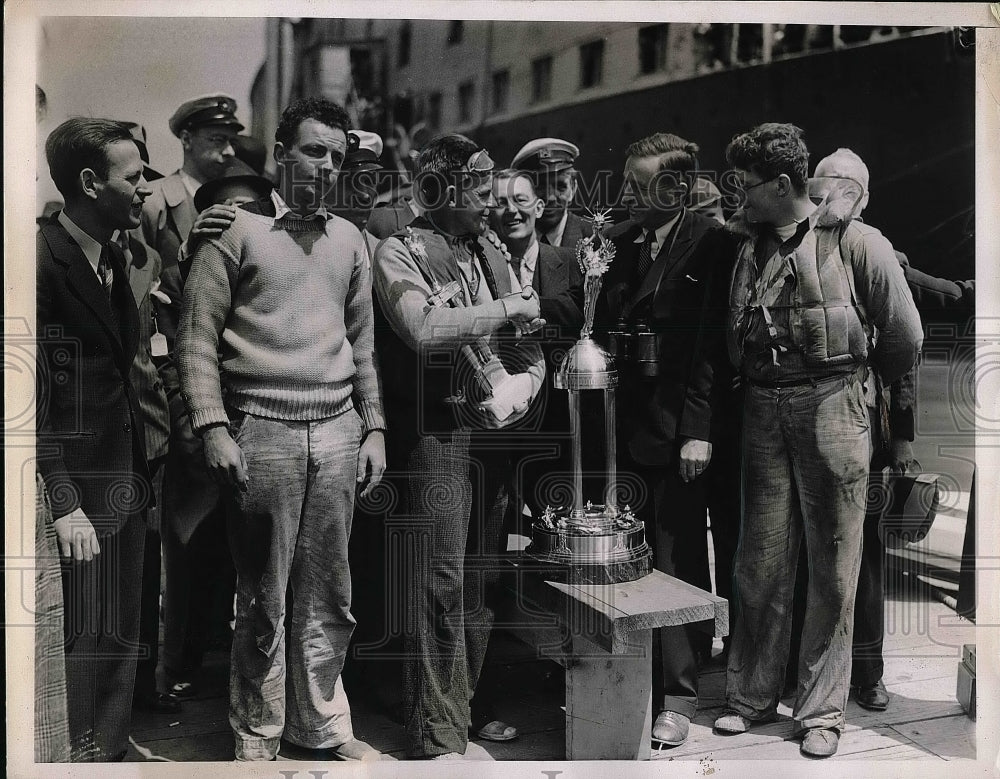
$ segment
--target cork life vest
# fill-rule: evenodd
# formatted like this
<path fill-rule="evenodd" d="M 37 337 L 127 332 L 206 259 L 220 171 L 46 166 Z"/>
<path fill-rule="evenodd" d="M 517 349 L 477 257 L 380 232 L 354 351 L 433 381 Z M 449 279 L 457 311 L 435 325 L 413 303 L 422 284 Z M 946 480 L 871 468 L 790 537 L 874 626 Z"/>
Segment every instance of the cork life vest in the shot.
<path fill-rule="evenodd" d="M 425 433 L 468 427 L 475 429 L 497 429 L 521 419 L 528 410 L 499 419 L 488 411 L 492 385 L 532 369 L 544 371 L 544 358 L 537 341 L 516 341 L 513 327 L 508 324 L 498 330 L 491 339 L 481 338 L 469 343 L 454 342 L 423 347 L 417 353 L 397 337 L 377 305 L 376 339 L 384 381 L 384 392 L 390 406 L 418 406 L 419 420 L 412 418 L 412 407 L 404 424 L 411 425 L 418 420 Z M 473 305 L 464 292 L 462 272 L 455 261 L 453 245 L 423 218 L 392 235 L 407 248 L 432 292 L 427 305 L 456 307 Z M 469 240 L 469 247 L 478 259 L 485 283 L 494 300 L 512 293 L 507 253 L 495 234 L 490 231 L 485 236 Z M 537 387 L 527 400 L 530 407 L 537 394 Z"/>
<path fill-rule="evenodd" d="M 784 375 L 823 375 L 846 371 L 866 361 L 870 332 L 864 313 L 857 301 L 852 270 L 842 255 L 840 241 L 845 223 L 820 224 L 815 213 L 799 245 L 783 255 L 779 249 L 766 261 L 760 275 L 756 271 L 755 252 L 756 234 L 746 233 L 740 247 L 730 292 L 729 351 L 733 363 L 751 377 L 765 373 L 778 378 Z"/>

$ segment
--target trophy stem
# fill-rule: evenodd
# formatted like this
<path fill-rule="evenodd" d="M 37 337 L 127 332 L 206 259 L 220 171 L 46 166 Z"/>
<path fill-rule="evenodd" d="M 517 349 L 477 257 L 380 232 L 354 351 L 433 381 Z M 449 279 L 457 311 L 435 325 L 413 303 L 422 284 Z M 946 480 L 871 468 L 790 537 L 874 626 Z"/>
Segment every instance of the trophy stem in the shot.
<path fill-rule="evenodd" d="M 572 462 L 574 483 L 573 498 L 573 507 L 570 516 L 579 517 L 584 516 L 582 453 L 582 422 L 580 410 L 580 395 L 578 391 L 570 390 L 568 394 L 570 416 L 572 433 L 571 437 L 572 443 Z"/>
<path fill-rule="evenodd" d="M 606 458 L 607 480 L 605 494 L 605 505 L 609 514 L 617 514 L 617 495 L 616 438 L 615 395 L 614 386 L 604 389 Z"/>

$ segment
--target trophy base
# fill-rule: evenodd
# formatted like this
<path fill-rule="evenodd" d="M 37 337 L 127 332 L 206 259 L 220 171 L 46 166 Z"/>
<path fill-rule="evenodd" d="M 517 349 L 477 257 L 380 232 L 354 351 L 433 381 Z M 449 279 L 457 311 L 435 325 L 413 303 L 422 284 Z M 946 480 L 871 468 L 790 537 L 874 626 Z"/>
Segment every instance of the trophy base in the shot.
<path fill-rule="evenodd" d="M 585 584 L 608 584 L 633 581 L 649 574 L 651 570 L 651 551 L 645 540 L 643 523 L 634 517 L 628 507 L 622 514 L 614 507 L 588 505 L 577 517 L 572 514 L 558 517 L 552 509 L 546 509 L 542 519 L 532 525 L 532 541 L 524 553 L 546 568 L 546 576 L 566 583 Z"/>
<path fill-rule="evenodd" d="M 558 559 L 536 554 L 530 545 L 525 551 L 525 555 L 531 560 L 527 565 L 546 579 L 569 584 L 585 584 L 602 585 L 623 583 L 638 580 L 650 574 L 652 570 L 651 551 L 647 548 L 644 554 L 628 560 L 613 562 L 597 562 L 589 563 Z"/>

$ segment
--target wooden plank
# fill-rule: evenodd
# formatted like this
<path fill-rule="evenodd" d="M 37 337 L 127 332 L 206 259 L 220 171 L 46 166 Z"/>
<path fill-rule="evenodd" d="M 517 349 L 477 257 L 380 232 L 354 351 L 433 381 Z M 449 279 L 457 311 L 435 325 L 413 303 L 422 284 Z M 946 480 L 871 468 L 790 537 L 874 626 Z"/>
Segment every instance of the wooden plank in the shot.
<path fill-rule="evenodd" d="M 648 630 L 633 634 L 637 644 L 644 652 L 643 656 L 608 655 L 583 638 L 573 637 L 574 661 L 566 674 L 566 758 L 572 760 L 644 760 L 649 759 L 652 700 L 651 664 L 652 634 Z"/>
<path fill-rule="evenodd" d="M 712 620 L 711 625 L 705 627 L 707 633 L 720 636 L 728 635 L 728 604 L 726 600 L 654 569 L 649 575 L 635 581 L 609 585 L 560 585 L 566 593 L 582 601 L 597 600 L 607 604 L 610 614 L 622 613 L 621 617 L 615 616 L 615 632 L 624 633 L 636 630 Z M 711 612 L 706 611 L 706 603 L 712 606 Z"/>
<path fill-rule="evenodd" d="M 965 759 L 976 759 L 975 729 L 977 723 L 963 714 L 959 715 L 898 725 L 894 726 L 895 730 L 930 752 L 946 760 Z"/>
<path fill-rule="evenodd" d="M 580 585 L 549 581 L 544 583 L 560 595 L 552 608 L 570 627 L 574 634 L 579 633 L 608 651 L 617 654 L 634 653 L 636 649 L 629 640 L 629 634 L 634 631 L 693 623 L 724 624 L 728 630 L 728 603 L 657 571 L 647 576 L 637 581 L 611 585 Z"/>

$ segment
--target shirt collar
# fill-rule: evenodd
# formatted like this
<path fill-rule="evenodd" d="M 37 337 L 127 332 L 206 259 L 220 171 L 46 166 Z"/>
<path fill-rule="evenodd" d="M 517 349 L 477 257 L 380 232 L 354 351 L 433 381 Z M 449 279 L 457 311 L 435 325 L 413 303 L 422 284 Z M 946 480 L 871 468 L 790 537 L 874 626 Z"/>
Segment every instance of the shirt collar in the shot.
<path fill-rule="evenodd" d="M 545 234 L 549 240 L 549 243 L 554 246 L 560 246 L 568 219 L 568 210 L 563 212 L 562 218 L 556 227 L 552 230 Z"/>
<path fill-rule="evenodd" d="M 539 242 L 536 240 L 532 240 L 521 259 L 522 264 L 526 265 L 531 271 L 534 271 L 539 254 Z"/>
<path fill-rule="evenodd" d="M 182 169 L 177 172 L 190 198 L 194 199 L 194 196 L 201 185 L 198 181 L 194 179 L 191 175 Z"/>
<path fill-rule="evenodd" d="M 96 274 L 102 251 L 102 244 L 88 234 L 71 220 L 63 209 L 58 215 L 58 221 L 80 247 Z"/>
<path fill-rule="evenodd" d="M 311 214 L 303 217 L 296 214 L 285 202 L 278 193 L 276 189 L 272 189 L 270 194 L 272 202 L 275 208 L 275 221 L 279 220 L 289 215 L 296 219 L 305 220 L 316 218 L 320 218 L 327 222 L 333 215 L 326 209 L 325 204 L 321 204 L 317 210 Z"/>
<path fill-rule="evenodd" d="M 662 248 L 670 232 L 678 221 L 681 214 L 679 213 L 655 230 L 653 242 L 657 249 Z M 635 239 L 634 243 L 640 244 L 644 243 L 648 234 L 647 228 L 643 227 L 640 235 Z M 655 259 L 656 252 L 652 253 Z"/>

